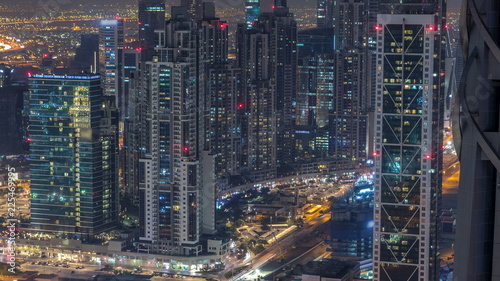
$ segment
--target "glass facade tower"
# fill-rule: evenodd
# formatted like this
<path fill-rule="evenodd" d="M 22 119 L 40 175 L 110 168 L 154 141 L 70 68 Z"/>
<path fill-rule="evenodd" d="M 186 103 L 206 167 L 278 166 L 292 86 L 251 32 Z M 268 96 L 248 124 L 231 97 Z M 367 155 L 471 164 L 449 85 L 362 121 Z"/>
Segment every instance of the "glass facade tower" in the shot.
<path fill-rule="evenodd" d="M 255 21 L 257 21 L 260 14 L 260 0 L 247 0 L 245 3 L 245 20 L 247 27 L 247 29 L 251 29 Z"/>
<path fill-rule="evenodd" d="M 67 76 L 35 75 L 30 78 L 30 122 L 29 131 L 31 140 L 30 151 L 31 163 L 30 167 L 31 185 L 31 225 L 34 230 L 53 232 L 68 238 L 89 239 L 94 235 L 114 227 L 118 214 L 118 198 L 116 164 L 116 110 L 113 97 L 102 97 L 99 76 Z"/>
<path fill-rule="evenodd" d="M 438 257 L 439 217 L 441 190 L 440 168 L 442 164 L 440 148 L 442 143 L 442 110 L 444 90 L 443 62 L 441 32 L 443 18 L 430 14 L 379 14 L 375 28 L 377 32 L 377 55 L 376 74 L 377 80 L 376 107 L 375 150 L 374 155 L 376 159 L 374 251 L 374 280 L 387 281 L 391 280 L 420 281 L 437 280 L 439 265 Z"/>
<path fill-rule="evenodd" d="M 163 28 L 165 21 L 165 0 L 139 0 L 138 5 L 138 12 L 139 38 L 141 49 L 141 61 L 151 60 L 153 56 L 154 52 L 154 45 L 155 35 L 154 30 Z"/>

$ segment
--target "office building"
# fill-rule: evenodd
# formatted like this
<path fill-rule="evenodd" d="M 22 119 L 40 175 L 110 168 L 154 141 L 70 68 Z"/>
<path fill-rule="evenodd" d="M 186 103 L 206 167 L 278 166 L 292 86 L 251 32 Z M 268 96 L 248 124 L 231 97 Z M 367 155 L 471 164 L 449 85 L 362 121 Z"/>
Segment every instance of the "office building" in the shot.
<path fill-rule="evenodd" d="M 101 85 L 105 96 L 111 96 L 115 97 L 118 108 L 122 107 L 124 102 L 122 94 L 121 84 L 122 70 L 121 63 L 122 65 L 122 54 L 124 46 L 123 19 L 107 19 L 99 21 L 99 69 L 98 73 L 100 74 L 102 80 Z"/>
<path fill-rule="evenodd" d="M 439 254 L 441 185 L 443 108 L 444 92 L 444 54 L 445 42 L 443 29 L 445 18 L 445 3 L 440 1 L 417 4 L 400 4 L 391 2 L 379 3 L 381 13 L 377 18 L 377 25 L 373 27 L 377 32 L 376 86 L 375 161 L 376 166 L 375 191 L 375 207 L 374 248 L 373 259 L 374 265 L 373 280 L 413 280 L 418 281 L 439 280 Z"/>
<path fill-rule="evenodd" d="M 245 22 L 247 25 L 247 29 L 251 29 L 254 23 L 258 18 L 260 14 L 260 0 L 247 0 L 245 3 Z"/>
<path fill-rule="evenodd" d="M 144 61 L 151 60 L 154 54 L 155 30 L 164 28 L 165 18 L 165 0 L 139 0 L 138 7 L 138 17 L 139 33 L 139 37 L 141 52 L 141 59 Z"/>
<path fill-rule="evenodd" d="M 118 200 L 116 153 L 117 153 L 117 112 L 113 98 L 103 96 L 100 84 L 101 80 L 98 75 L 63 76 L 45 75 L 32 75 L 29 81 L 30 94 L 29 117 L 30 150 L 31 208 L 31 226 L 33 230 L 55 234 L 59 237 L 90 241 L 94 235 L 114 228 L 117 222 L 119 209 Z"/>
<path fill-rule="evenodd" d="M 147 61 L 141 75 L 144 94 L 147 95 L 147 135 L 148 140 L 144 155 L 139 163 L 140 237 L 139 251 L 143 251 L 171 255 L 194 256 L 200 255 L 204 250 L 202 243 L 202 234 L 212 235 L 215 230 L 215 201 L 214 156 L 204 149 L 205 143 L 204 134 L 204 104 L 204 72 L 203 51 L 199 48 L 202 35 L 202 31 L 197 22 L 189 17 L 186 7 L 172 7 L 172 19 L 166 22 L 165 29 L 157 31 L 158 40 L 157 55 L 152 61 Z"/>
<path fill-rule="evenodd" d="M 499 151 L 499 106 L 498 99 L 500 50 L 498 37 L 499 5 L 498 1 L 488 0 L 476 1 L 465 1 L 461 16 L 465 25 L 460 28 L 462 38 L 465 61 L 461 83 L 453 110 L 452 122 L 454 134 L 454 141 L 460 161 L 460 178 L 458 200 L 458 210 L 455 246 L 455 267 L 453 281 L 487 281 L 500 280 L 500 225 L 499 172 L 500 168 Z"/>

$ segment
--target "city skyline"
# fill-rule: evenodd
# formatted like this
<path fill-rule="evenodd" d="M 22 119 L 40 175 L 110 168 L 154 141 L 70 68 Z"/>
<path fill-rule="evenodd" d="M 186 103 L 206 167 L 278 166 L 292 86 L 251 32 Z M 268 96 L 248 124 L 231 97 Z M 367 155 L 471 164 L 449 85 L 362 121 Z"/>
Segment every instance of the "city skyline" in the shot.
<path fill-rule="evenodd" d="M 443 0 L 412 4 L 370 0 L 310 1 L 219 1 L 183 0 L 176 4 L 158 0 L 85 2 L 56 0 L 41 13 L 30 14 L 30 8 L 22 8 L 27 27 L 16 34 L 18 15 L 0 19 L 0 29 L 7 32 L 0 39 L 5 52 L 4 60 L 22 79 L 4 79 L 26 90 L 22 103 L 16 103 L 16 122 L 24 127 L 9 137 L 30 146 L 30 155 L 15 162 L 17 191 L 6 195 L 23 202 L 29 194 L 28 213 L 18 213 L 19 258 L 28 260 L 46 257 L 71 266 L 68 262 L 97 263 L 101 265 L 179 273 L 212 271 L 208 276 L 228 280 L 274 279 L 281 268 L 291 266 L 288 275 L 340 278 L 350 275 L 351 280 L 387 280 L 436 281 L 448 277 L 453 265 L 443 260 L 452 248 L 441 240 L 441 213 L 451 212 L 442 206 L 441 186 L 450 162 L 453 166 L 453 141 L 445 143 L 455 87 L 444 88 L 451 60 L 459 74 L 460 60 L 454 59 L 458 44 L 457 14 L 452 12 L 448 22 Z M 317 271 L 327 263 L 288 265 L 289 261 L 299 256 L 330 258 L 331 273 Z M 1 158 L 3 165 L 13 163 L 13 155 Z M 12 95 L 14 89 L 6 87 L 4 92 Z M 350 262 L 335 261 L 349 256 Z"/>

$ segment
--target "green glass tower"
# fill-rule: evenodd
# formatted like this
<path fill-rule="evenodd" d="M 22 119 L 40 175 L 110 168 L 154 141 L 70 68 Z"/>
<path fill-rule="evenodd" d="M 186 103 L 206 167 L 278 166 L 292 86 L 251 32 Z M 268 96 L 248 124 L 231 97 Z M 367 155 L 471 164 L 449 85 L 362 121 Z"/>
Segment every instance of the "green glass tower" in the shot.
<path fill-rule="evenodd" d="M 29 78 L 30 91 L 29 120 L 31 170 L 31 225 L 33 230 L 52 233 L 62 237 L 86 240 L 91 239 L 94 235 L 113 228 L 117 220 L 118 212 L 118 195 L 116 173 L 117 112 L 114 102 L 114 97 L 104 97 L 100 85 L 100 76 L 96 75 L 72 76 L 34 75 Z"/>

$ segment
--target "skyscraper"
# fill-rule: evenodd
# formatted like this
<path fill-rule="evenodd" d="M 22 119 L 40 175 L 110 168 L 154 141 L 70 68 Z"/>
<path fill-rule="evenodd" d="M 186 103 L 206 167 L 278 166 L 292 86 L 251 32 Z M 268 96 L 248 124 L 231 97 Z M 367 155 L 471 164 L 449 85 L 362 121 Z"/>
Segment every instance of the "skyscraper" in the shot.
<path fill-rule="evenodd" d="M 333 7 L 334 1 L 332 0 L 318 0 L 317 3 L 317 27 L 320 28 L 333 28 L 334 24 Z"/>
<path fill-rule="evenodd" d="M 272 56 L 270 45 L 271 34 L 255 29 L 248 30 L 246 25 L 240 24 L 238 27 L 238 66 L 242 69 L 243 83 L 243 93 L 241 101 L 242 108 L 245 112 L 242 122 L 242 158 L 241 162 L 250 179 L 254 181 L 258 181 L 276 177 L 276 138 L 277 134 L 276 117 L 276 91 L 275 80 L 272 78 L 270 60 Z"/>
<path fill-rule="evenodd" d="M 335 47 L 335 74 L 336 72 L 334 91 L 336 93 L 333 108 L 331 112 L 331 121 L 333 137 L 333 144 L 331 148 L 331 155 L 339 159 L 346 159 L 358 163 L 366 159 L 367 133 L 367 119 L 366 110 L 367 90 L 366 75 L 368 74 L 366 50 L 367 44 L 366 35 L 367 23 L 367 6 L 365 1 L 351 0 L 339 0 L 330 5 L 335 21 L 334 33 Z"/>
<path fill-rule="evenodd" d="M 74 60 L 72 63 L 72 70 L 75 74 L 79 74 L 85 72 L 90 73 L 97 72 L 97 66 L 99 59 L 99 34 L 81 34 L 80 46 L 76 50 Z"/>
<path fill-rule="evenodd" d="M 118 200 L 116 154 L 117 144 L 117 111 L 112 97 L 103 97 L 100 85 L 100 77 L 96 75 L 62 76 L 45 75 L 32 75 L 29 82 L 30 92 L 30 123 L 29 130 L 31 141 L 30 147 L 31 209 L 31 225 L 34 230 L 55 233 L 67 238 L 82 239 L 91 239 L 93 235 L 113 228 L 117 222 L 119 209 Z"/>
<path fill-rule="evenodd" d="M 124 101 L 122 95 L 121 86 L 122 55 L 124 44 L 123 23 L 123 19 L 107 19 L 99 21 L 99 73 L 101 76 L 102 81 L 101 86 L 102 86 L 104 95 L 115 97 L 118 108 L 121 108 Z"/>
<path fill-rule="evenodd" d="M 453 120 L 454 140 L 460 160 L 460 176 L 455 253 L 455 264 L 454 281 L 487 281 L 500 280 L 500 270 L 498 266 L 500 259 L 500 190 L 499 173 L 500 169 L 499 126 L 499 68 L 500 57 L 498 27 L 500 6 L 498 1 L 486 0 L 463 1 L 462 19 L 465 25 L 460 28 L 466 62 L 464 68 L 458 96 L 455 104 Z"/>
<path fill-rule="evenodd" d="M 180 3 L 182 7 L 186 7 L 187 9 L 187 16 L 188 16 L 194 20 L 199 20 L 203 18 L 203 1 L 201 0 L 181 0 Z"/>
<path fill-rule="evenodd" d="M 228 60 L 228 33 L 229 28 L 227 22 L 221 20 L 215 17 L 215 13 L 211 14 L 206 10 L 203 20 L 200 22 L 203 36 L 202 43 L 203 52 L 206 70 L 205 105 L 206 112 L 205 116 L 206 132 L 206 144 L 205 149 L 215 155 L 215 173 L 221 186 L 231 175 L 235 175 L 240 173 L 240 154 L 241 132 L 238 115 L 238 110 L 241 109 L 237 104 L 240 93 L 241 72 L 239 68 L 234 67 L 233 63 Z M 213 5 L 213 3 L 204 2 L 204 6 Z"/>
<path fill-rule="evenodd" d="M 248 29 L 252 28 L 253 23 L 257 20 L 260 14 L 260 0 L 247 0 L 245 3 L 245 20 Z"/>
<path fill-rule="evenodd" d="M 286 6 L 275 7 L 271 12 L 261 13 L 258 21 L 253 24 L 250 30 L 247 25 L 240 24 L 238 28 L 237 53 L 237 64 L 242 70 L 243 84 L 242 105 L 247 121 L 243 121 L 242 130 L 243 137 L 242 141 L 243 157 L 242 164 L 248 172 L 251 180 L 261 180 L 276 177 L 278 162 L 283 168 L 284 173 L 289 172 L 289 166 L 295 159 L 295 143 L 294 139 L 295 111 L 294 103 L 296 99 L 297 85 L 297 25 L 292 14 Z M 283 1 L 275 4 L 283 5 L 287 3 Z"/>
<path fill-rule="evenodd" d="M 141 49 L 141 60 L 144 61 L 151 60 L 153 56 L 154 52 L 155 33 L 153 32 L 157 29 L 161 29 L 164 27 L 165 19 L 165 0 L 139 0 L 138 7 L 138 16 L 139 34 L 139 38 Z"/>
<path fill-rule="evenodd" d="M 443 120 L 442 115 L 444 95 L 444 37 L 445 3 L 437 2 L 417 4 L 380 3 L 381 9 L 385 14 L 379 14 L 375 28 L 377 32 L 376 101 L 375 155 L 376 161 L 374 228 L 374 280 L 416 280 L 420 281 L 437 280 L 439 275 L 439 261 L 438 257 L 440 230 L 439 216 L 441 195 L 442 135 Z"/>
<path fill-rule="evenodd" d="M 298 57 L 297 48 L 297 24 L 292 13 L 290 13 L 285 1 L 275 1 L 275 5 L 273 11 L 268 13 L 262 13 L 255 28 L 265 34 L 269 34 L 268 48 L 270 52 L 269 69 L 270 78 L 275 83 L 276 91 L 275 107 L 276 111 L 277 141 L 278 145 L 276 154 L 278 165 L 283 167 L 295 161 L 295 145 L 294 141 L 295 109 L 294 104 L 296 100 L 297 90 L 297 61 Z"/>
<path fill-rule="evenodd" d="M 131 109 L 131 102 L 133 102 L 135 97 L 134 87 L 135 77 L 139 70 L 139 66 L 142 50 L 132 49 L 123 49 L 122 74 L 123 72 L 122 83 L 123 97 L 124 101 L 120 110 L 123 120 L 123 137 L 119 139 L 120 149 L 120 156 L 119 161 L 123 187 L 125 191 L 129 194 L 137 195 L 137 185 L 133 183 L 136 178 L 137 172 L 136 164 L 137 162 L 137 150 L 135 146 L 135 138 L 134 134 L 139 129 L 133 127 L 137 125 L 130 119 L 134 117 L 135 103 L 133 103 Z"/>
<path fill-rule="evenodd" d="M 334 102 L 335 70 L 334 33 L 332 28 L 315 28 L 300 31 L 298 35 L 298 72 L 299 86 L 296 101 L 296 126 L 295 135 L 297 151 L 296 156 L 303 159 L 308 158 L 320 158 L 331 156 L 332 135 L 334 130 L 329 126 L 330 122 L 330 115 L 333 110 Z"/>
<path fill-rule="evenodd" d="M 203 250 L 201 238 L 202 234 L 213 234 L 215 227 L 215 193 L 213 163 L 213 155 L 205 151 L 203 118 L 204 106 L 204 72 L 200 42 L 202 32 L 197 23 L 189 17 L 186 7 L 172 7 L 172 19 L 166 22 L 165 29 L 158 32 L 159 43 L 156 52 L 158 56 L 146 62 L 142 74 L 144 92 L 147 96 L 148 136 L 149 141 L 144 156 L 140 161 L 139 189 L 140 199 L 140 239 L 143 247 L 152 252 L 173 255 L 199 255 Z"/>

